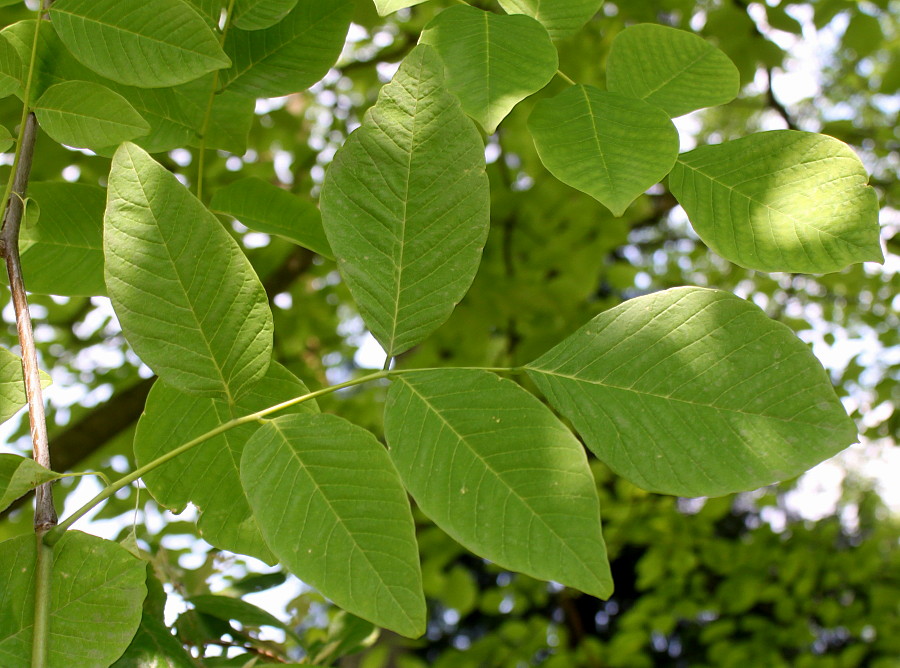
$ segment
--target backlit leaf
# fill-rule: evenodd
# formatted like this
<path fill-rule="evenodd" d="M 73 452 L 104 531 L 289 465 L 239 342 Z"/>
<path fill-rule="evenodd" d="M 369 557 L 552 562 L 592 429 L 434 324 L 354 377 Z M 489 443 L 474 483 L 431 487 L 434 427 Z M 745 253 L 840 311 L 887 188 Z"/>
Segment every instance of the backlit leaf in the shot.
<path fill-rule="evenodd" d="M 795 476 L 856 441 L 856 427 L 841 405 L 822 367 L 804 343 L 785 326 L 769 319 L 759 308 L 727 292 L 700 288 L 677 288 L 633 299 L 600 315 L 526 368 L 552 405 L 573 423 L 589 448 L 618 474 L 647 490 L 683 496 L 713 496 L 754 489 Z"/>
<path fill-rule="evenodd" d="M 314 204 L 279 187 L 255 177 L 246 177 L 216 191 L 210 205 L 211 210 L 232 216 L 254 231 L 278 235 L 328 258 L 334 257 L 325 235 L 319 211 Z"/>
<path fill-rule="evenodd" d="M 391 83 L 382 89 L 377 104 L 367 112 L 362 125 L 343 144 L 326 174 L 320 202 L 325 229 L 339 267 L 367 325 L 389 356 L 397 355 L 416 344 L 447 319 L 472 282 L 478 266 L 490 223 L 488 182 L 484 170 L 484 145 L 476 128 L 459 107 L 457 100 L 442 85 L 442 64 L 431 46 L 418 46 L 407 56 Z"/>
<path fill-rule="evenodd" d="M 204 539 L 219 548 L 253 556 L 271 563 L 274 559 L 263 539 L 240 482 L 239 465 L 244 445 L 259 428 L 258 423 L 249 423 L 229 430 L 192 449 L 178 458 L 147 473 L 142 479 L 159 504 L 180 513 L 190 501 L 199 509 L 198 527 Z M 149 394 L 144 412 L 139 421 L 134 443 L 135 458 L 140 467 L 230 420 L 307 393 L 305 385 L 277 362 L 272 362 L 264 378 L 233 407 L 222 401 L 184 394 L 160 382 L 155 383 Z M 315 411 L 315 402 L 305 402 L 290 411 Z"/>
<path fill-rule="evenodd" d="M 332 414 L 285 416 L 266 422 L 246 444 L 241 462 L 241 479 L 265 538 L 273 552 L 290 571 L 348 611 L 406 636 L 419 636 L 425 631 L 426 614 L 414 525 L 406 494 L 384 448 L 370 433 Z"/>
<path fill-rule="evenodd" d="M 545 26 L 553 40 L 564 39 L 578 32 L 597 12 L 603 4 L 603 0 L 498 0 L 501 6 L 508 14 L 523 14 L 533 17 Z"/>
<path fill-rule="evenodd" d="M 235 0 L 233 24 L 236 28 L 243 30 L 256 30 L 268 28 L 282 20 L 296 5 L 299 0 Z"/>
<path fill-rule="evenodd" d="M 419 4 L 427 0 L 374 0 L 376 8 L 380 16 L 385 16 L 399 10 Z"/>
<path fill-rule="evenodd" d="M 257 627 L 264 626 L 270 626 L 281 630 L 297 642 L 302 644 L 302 640 L 290 626 L 266 611 L 244 600 L 230 596 L 207 594 L 193 596 L 186 601 L 200 612 L 217 618 L 227 622 L 234 620 L 244 627 L 251 626 Z"/>
<path fill-rule="evenodd" d="M 615 93 L 601 91 L 591 86 L 576 85 L 554 98 L 539 100 L 527 122 L 543 165 L 559 180 L 592 196 L 610 209 L 616 216 L 620 216 L 639 195 L 658 182 L 672 169 L 678 154 L 679 140 L 677 130 L 664 111 L 643 101 Z"/>
<path fill-rule="evenodd" d="M 443 530 L 471 551 L 502 566 L 538 578 L 556 581 L 606 599 L 612 592 L 612 581 L 601 531 L 598 497 L 585 454 L 579 442 L 541 402 L 513 382 L 479 370 L 450 369 L 402 374 L 393 380 L 385 409 L 385 432 L 391 454 L 405 485 L 421 509 Z"/>
<path fill-rule="evenodd" d="M 222 86 L 234 92 L 253 97 L 268 97 L 285 95 L 303 90 L 323 77 L 340 55 L 353 11 L 353 0 L 299 0 L 295 8 L 281 21 L 267 29 L 250 31 L 233 28 L 228 31 L 224 47 L 233 62 L 232 67 L 221 74 Z"/>
<path fill-rule="evenodd" d="M 20 497 L 41 484 L 58 479 L 60 475 L 49 470 L 29 458 L 13 454 L 0 453 L 0 511 L 5 509 Z M 0 383 L 2 383 L 2 375 L 5 369 L 0 365 Z M 10 354 L 2 351 L 0 357 L 5 357 Z M 5 384 L 0 384 L 0 393 L 2 393 Z"/>
<path fill-rule="evenodd" d="M 4 422 L 14 416 L 27 402 L 23 379 L 22 358 L 4 348 L 0 348 L 0 423 Z M 50 376 L 41 371 L 41 386 L 45 388 L 51 384 Z"/>
<path fill-rule="evenodd" d="M 216 35 L 197 11 L 182 0 L 154 0 L 148 3 L 141 0 L 58 0 L 50 7 L 51 21 L 61 39 L 78 60 L 99 74 L 123 84 L 149 88 L 173 86 L 195 79 L 208 72 L 230 66 L 230 61 L 220 47 Z"/>
<path fill-rule="evenodd" d="M 60 143 L 79 148 L 107 147 L 146 134 L 151 127 L 124 97 L 99 84 L 82 81 L 70 81 L 51 86 L 35 103 L 35 113 L 41 126 L 51 138 Z"/>
<path fill-rule="evenodd" d="M 713 250 L 736 264 L 760 271 L 823 273 L 837 271 L 853 263 L 865 261 L 883 262 L 879 239 L 878 203 L 875 191 L 869 185 L 866 170 L 852 149 L 838 140 L 824 135 L 788 130 L 778 130 L 754 134 L 717 145 L 702 147 L 681 155 L 669 179 L 669 187 L 687 213 L 697 234 Z"/>
<path fill-rule="evenodd" d="M 490 134 L 519 101 L 544 87 L 553 78 L 558 66 L 557 53 L 545 29 L 534 19 L 523 15 L 505 16 L 469 7 L 455 6 L 441 12 L 423 31 L 420 42 L 434 47 L 443 60 L 447 74 L 446 85 L 459 99 L 464 111 L 477 121 Z"/>
<path fill-rule="evenodd" d="M 656 24 L 639 24 L 625 29 L 613 40 L 607 64 L 607 84 L 609 90 L 644 100 L 663 109 L 673 118 L 698 109 L 727 103 L 738 95 L 740 84 L 739 72 L 727 55 L 694 33 Z"/>
<path fill-rule="evenodd" d="M 4 126 L 0 126 L 0 153 L 7 152 L 15 143 L 15 138 L 11 134 L 8 129 Z"/>
<path fill-rule="evenodd" d="M 245 255 L 216 218 L 169 172 L 138 147 L 126 142 L 115 154 L 110 175 L 104 238 L 105 272 L 108 291 L 127 340 L 141 359 L 169 384 L 185 392 L 233 401 L 246 394 L 265 373 L 271 359 L 273 323 L 265 292 Z"/>
<path fill-rule="evenodd" d="M 126 650 L 141 620 L 142 602 L 146 594 L 144 563 L 116 543 L 75 531 L 68 531 L 54 547 L 50 581 L 50 601 L 47 668 L 93 668 L 110 665 Z M 34 535 L 24 535 L 0 544 L 0 603 L 0 666 L 30 666 L 31 662 L 34 604 L 36 544 Z"/>

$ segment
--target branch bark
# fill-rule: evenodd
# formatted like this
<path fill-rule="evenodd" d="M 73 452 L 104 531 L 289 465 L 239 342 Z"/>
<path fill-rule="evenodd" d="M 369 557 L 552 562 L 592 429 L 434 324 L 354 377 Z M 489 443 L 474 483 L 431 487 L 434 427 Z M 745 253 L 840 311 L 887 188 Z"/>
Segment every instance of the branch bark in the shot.
<path fill-rule="evenodd" d="M 32 164 L 37 123 L 34 113 L 26 115 L 13 184 L 0 237 L 0 251 L 5 259 L 21 348 L 23 369 L 34 457 L 36 462 L 47 468 L 51 468 L 50 454 L 40 376 L 18 247 L 19 233 L 25 206 L 25 197 Z M 41 536 L 58 523 L 52 497 L 51 483 L 46 483 L 37 488 L 34 525 L 36 533 Z"/>

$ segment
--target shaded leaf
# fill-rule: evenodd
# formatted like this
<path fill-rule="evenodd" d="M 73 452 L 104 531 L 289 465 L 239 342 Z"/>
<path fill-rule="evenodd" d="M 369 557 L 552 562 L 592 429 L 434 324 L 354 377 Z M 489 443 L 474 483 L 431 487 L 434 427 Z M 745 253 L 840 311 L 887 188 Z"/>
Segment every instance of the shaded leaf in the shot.
<path fill-rule="evenodd" d="M 640 100 L 578 84 L 554 98 L 539 100 L 527 122 L 543 165 L 559 180 L 592 196 L 610 209 L 616 216 L 620 216 L 637 197 L 662 179 L 672 169 L 678 154 L 679 140 L 677 131 L 667 115 L 661 109 Z"/>
<path fill-rule="evenodd" d="M 148 473 L 142 478 L 149 491 L 160 504 L 178 513 L 191 501 L 199 510 L 198 527 L 203 538 L 217 547 L 252 556 L 271 563 L 275 560 L 260 533 L 258 523 L 249 506 L 239 478 L 240 460 L 245 444 L 259 427 L 259 423 L 249 423 L 229 430 L 207 441 Z M 160 382 L 155 383 L 149 395 L 135 435 L 134 449 L 137 466 L 144 465 L 230 420 L 268 407 L 309 392 L 304 384 L 280 364 L 272 362 L 264 378 L 233 407 L 222 401 L 184 394 Z M 315 411 L 315 402 L 305 402 L 289 410 L 293 412 Z"/>
<path fill-rule="evenodd" d="M 17 50 L 7 40 L 5 36 L 5 30 L 0 36 L 0 98 L 6 97 L 12 94 L 22 95 L 22 82 L 24 78 L 23 64 L 20 56 Z"/>
<path fill-rule="evenodd" d="M 115 543 L 76 531 L 68 531 L 54 547 L 50 581 L 49 646 L 47 668 L 94 668 L 110 665 L 126 650 L 140 623 L 142 602 L 146 594 L 144 563 Z M 0 580 L 5 584 L 0 590 L 0 666 L 30 666 L 34 610 L 34 589 L 36 542 L 33 535 L 25 535 L 0 544 Z"/>
<path fill-rule="evenodd" d="M 600 315 L 527 367 L 528 372 L 554 407 L 571 420 L 589 448 L 618 474 L 649 491 L 686 496 L 712 496 L 750 490 L 795 476 L 856 441 L 856 427 L 842 407 L 823 368 L 804 343 L 785 326 L 769 319 L 759 308 L 727 292 L 700 288 L 677 288 L 633 299 Z"/>
<path fill-rule="evenodd" d="M 231 68 L 221 73 L 222 86 L 234 92 L 255 97 L 268 97 L 285 95 L 305 89 L 323 77 L 340 55 L 353 11 L 353 0 L 331 0 L 325 3 L 318 0 L 299 0 L 295 8 L 282 20 L 268 29 L 251 31 L 234 28 L 228 31 L 224 47 L 233 62 Z"/>
<path fill-rule="evenodd" d="M 727 55 L 696 34 L 657 24 L 640 24 L 626 28 L 614 38 L 610 51 L 607 67 L 607 84 L 610 91 L 644 100 L 663 109 L 673 118 L 698 109 L 727 103 L 737 96 L 740 86 L 739 72 Z"/>
<path fill-rule="evenodd" d="M 169 384 L 182 391 L 234 401 L 247 393 L 266 372 L 271 357 L 273 324 L 265 292 L 245 255 L 219 222 L 177 179 L 137 146 L 125 142 L 115 154 L 110 175 L 104 238 L 105 272 L 108 292 L 127 339 L 141 359 Z"/>
<path fill-rule="evenodd" d="M 837 271 L 855 262 L 883 260 L 879 239 L 878 204 L 875 190 L 867 185 L 869 175 L 852 149 L 839 140 L 820 134 L 785 130 L 758 133 L 718 145 L 702 147 L 681 155 L 669 179 L 669 187 L 687 213 L 697 234 L 714 251 L 738 265 L 760 271 L 824 273 Z"/>
<path fill-rule="evenodd" d="M 33 201 L 40 207 L 41 215 L 37 224 L 23 226 L 20 235 L 20 248 L 25 284 L 30 292 L 68 296 L 104 295 L 106 291 L 103 273 L 103 258 L 102 237 L 106 192 L 103 188 L 79 183 L 51 182 L 37 182 L 28 185 L 29 210 Z"/>
<path fill-rule="evenodd" d="M 60 143 L 79 148 L 107 147 L 147 133 L 151 127 L 128 102 L 125 98 L 99 84 L 81 81 L 71 81 L 50 86 L 35 104 L 35 113 L 41 126 L 51 138 Z"/>
<path fill-rule="evenodd" d="M 0 453 L 0 511 L 5 509 L 24 494 L 42 484 L 61 478 L 60 474 L 55 473 L 38 464 L 33 459 L 12 454 Z M 5 358 L 9 354 L 4 351 L 0 354 L 0 358 Z M 0 383 L 0 393 L 4 390 L 5 383 Z M 0 362 L 0 377 L 3 372 L 2 362 Z"/>
<path fill-rule="evenodd" d="M 385 432 L 392 458 L 407 489 L 423 512 L 448 534 L 471 551 L 502 566 L 542 579 L 557 581 L 603 599 L 611 595 L 613 584 L 600 527 L 599 501 L 585 454 L 579 442 L 540 401 L 511 381 L 480 370 L 451 369 L 403 374 L 393 380 L 385 408 Z"/>
<path fill-rule="evenodd" d="M 192 605 L 198 611 L 225 621 L 237 621 L 243 626 L 269 626 L 283 630 L 290 637 L 299 644 L 303 644 L 302 640 L 290 626 L 266 611 L 239 598 L 228 596 L 208 594 L 204 594 L 191 597 L 185 600 Z"/>
<path fill-rule="evenodd" d="M 522 15 L 506 16 L 462 6 L 455 6 L 443 11 L 431 21 L 421 35 L 420 42 L 434 46 L 446 66 L 446 85 L 459 99 L 463 110 L 473 118 L 490 134 L 519 101 L 544 87 L 553 78 L 558 66 L 557 53 L 545 29 L 534 19 Z"/>
<path fill-rule="evenodd" d="M 149 2 L 134 0 L 57 0 L 50 8 L 51 21 L 59 36 L 76 58 L 92 70 L 119 83 L 145 88 L 174 86 L 195 79 L 208 72 L 230 66 L 230 61 L 219 45 L 216 35 L 197 11 L 181 0 L 156 0 Z"/>
<path fill-rule="evenodd" d="M 418 46 L 407 56 L 391 83 L 382 89 L 377 104 L 367 112 L 362 125 L 344 143 L 327 172 L 320 201 L 325 230 L 343 276 L 369 329 L 390 356 L 398 355 L 425 338 L 448 317 L 468 289 L 477 270 L 489 225 L 489 186 L 484 170 L 484 145 L 474 124 L 463 114 L 456 99 L 442 87 L 441 60 L 429 46 Z"/>
<path fill-rule="evenodd" d="M 269 28 L 284 18 L 296 5 L 299 0 L 236 0 L 234 10 L 233 25 L 242 30 L 256 30 Z"/>
<path fill-rule="evenodd" d="M 23 407 L 27 404 L 27 399 L 24 386 L 22 361 L 21 357 L 3 348 L 0 348 L 0 423 L 4 422 L 12 417 Z M 41 370 L 41 387 L 45 388 L 51 384 L 50 376 Z"/>
<path fill-rule="evenodd" d="M 413 521 L 406 494 L 385 450 L 369 432 L 334 415 L 288 415 L 265 423 L 246 445 L 241 462 L 241 478 L 264 535 L 273 552 L 288 569 L 348 611 L 404 635 L 417 637 L 425 631 L 426 614 Z"/>
<path fill-rule="evenodd" d="M 7 152 L 15 143 L 15 138 L 11 134 L 8 129 L 4 126 L 0 126 L 0 153 Z"/>
<path fill-rule="evenodd" d="M 498 0 L 501 6 L 508 14 L 524 14 L 536 19 L 546 28 L 552 39 L 557 40 L 569 37 L 579 31 L 597 12 L 603 4 L 603 0 Z"/>
<path fill-rule="evenodd" d="M 252 230 L 265 233 L 278 235 L 330 259 L 334 257 L 325 235 L 320 214 L 314 204 L 279 187 L 255 177 L 246 177 L 214 192 L 210 207 L 213 211 L 230 215 Z"/>

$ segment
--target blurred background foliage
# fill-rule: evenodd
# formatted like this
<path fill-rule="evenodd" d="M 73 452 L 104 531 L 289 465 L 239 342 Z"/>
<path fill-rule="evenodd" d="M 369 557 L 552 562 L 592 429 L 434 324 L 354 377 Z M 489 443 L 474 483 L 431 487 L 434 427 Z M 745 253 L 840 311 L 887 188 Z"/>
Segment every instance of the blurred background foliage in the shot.
<path fill-rule="evenodd" d="M 520 105 L 486 142 L 492 193 L 492 229 L 477 280 L 450 320 L 430 339 L 401 357 L 401 366 L 520 365 L 547 349 L 599 312 L 633 296 L 690 283 L 735 291 L 796 331 L 823 361 L 864 439 L 830 469 L 832 499 L 804 493 L 804 478 L 745 495 L 707 500 L 674 499 L 639 491 L 593 461 L 617 589 L 608 602 L 500 570 L 468 554 L 420 515 L 417 519 L 431 619 L 427 636 L 415 642 L 375 631 L 369 624 L 344 614 L 276 569 L 216 550 L 201 540 L 190 517 L 162 513 L 146 492 L 126 488 L 95 515 L 90 529 L 152 553 L 154 593 L 146 604 L 145 616 L 175 625 L 177 638 L 167 666 L 237 666 L 297 662 L 360 667 L 574 666 L 628 668 L 659 666 L 813 666 L 827 668 L 900 666 L 900 499 L 867 473 L 900 470 L 895 448 L 900 426 L 900 235 L 898 168 L 900 161 L 900 2 L 835 0 L 746 2 L 742 0 L 609 0 L 581 32 L 559 44 L 561 69 L 578 82 L 604 86 L 604 63 L 611 40 L 625 25 L 649 21 L 696 31 L 728 53 L 741 71 L 743 91 L 735 102 L 680 119 L 683 148 L 784 127 L 828 133 L 852 145 L 865 162 L 880 197 L 886 260 L 823 276 L 765 275 L 735 267 L 702 246 L 664 185 L 653 188 L 618 219 L 589 197 L 554 180 L 541 166 L 524 124 L 535 101 L 565 88 L 560 78 Z M 309 92 L 258 102 L 245 154 L 210 153 L 205 176 L 206 193 L 249 175 L 315 199 L 327 164 L 427 24 L 451 0 L 434 0 L 380 19 L 370 0 L 358 0 L 354 23 L 339 64 Z M 98 470 L 117 476 L 133 467 L 130 438 L 152 380 L 125 344 L 106 299 L 31 296 L 42 365 L 54 378 L 49 417 L 56 470 Z M 276 315 L 276 357 L 313 388 L 349 379 L 377 356 L 333 263 L 280 239 L 255 233 L 223 217 L 245 248 L 268 291 Z M 109 159 L 38 138 L 32 179 L 105 184 Z M 383 386 L 324 397 L 320 405 L 379 433 Z M 196 178 L 196 150 L 180 149 L 158 156 L 188 184 Z M 29 506 L 22 502 L 0 520 L 0 540 L 32 530 Z M 60 511 L 98 489 L 90 479 L 70 479 L 56 486 Z M 20 112 L 16 98 L 0 99 L 0 124 L 14 128 Z M 209 592 L 274 606 L 281 620 L 268 619 L 250 605 L 208 596 Z M 11 451 L 28 451 L 26 419 L 7 438 Z M 2 345 L 17 348 L 10 305 L 3 310 Z M 30 16 L 21 3 L 0 9 L 3 26 Z M 501 11 L 493 0 L 473 0 L 482 9 Z M 116 665 L 151 665 L 134 659 Z"/>

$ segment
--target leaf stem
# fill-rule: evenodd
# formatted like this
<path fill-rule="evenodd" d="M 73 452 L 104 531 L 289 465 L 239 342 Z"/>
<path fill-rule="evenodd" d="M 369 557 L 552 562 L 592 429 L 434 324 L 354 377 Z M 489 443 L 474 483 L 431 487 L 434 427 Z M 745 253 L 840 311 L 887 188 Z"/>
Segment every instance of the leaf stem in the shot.
<path fill-rule="evenodd" d="M 31 664 L 31 668 L 45 668 L 48 664 L 49 642 L 50 588 L 53 559 L 53 548 L 45 544 L 42 534 L 37 534 L 36 539 L 36 561 L 33 640 Z"/>
<path fill-rule="evenodd" d="M 560 69 L 556 70 L 556 75 L 562 79 L 566 82 L 571 85 L 576 85 L 576 82 L 570 77 Z"/>
<path fill-rule="evenodd" d="M 206 148 L 206 138 L 211 118 L 214 102 L 219 80 L 219 70 L 215 70 L 213 76 L 211 88 L 200 131 L 200 143 L 198 150 L 196 196 L 202 203 L 204 173 L 204 168 Z M 220 38 L 220 47 L 224 47 L 225 40 L 231 21 L 235 0 L 229 0 L 225 20 Z"/>

